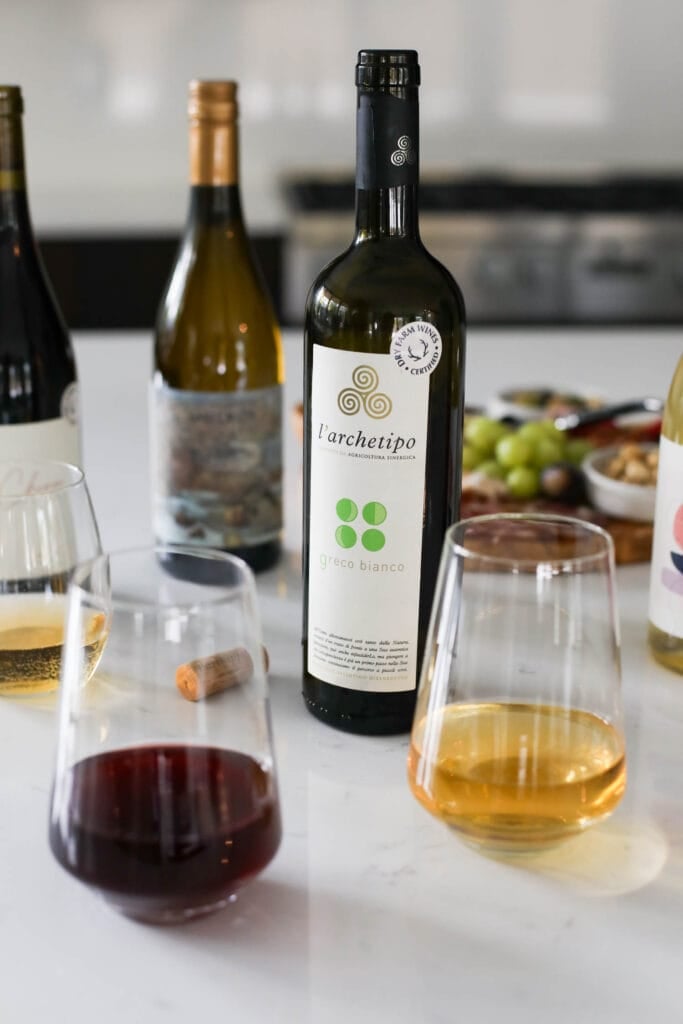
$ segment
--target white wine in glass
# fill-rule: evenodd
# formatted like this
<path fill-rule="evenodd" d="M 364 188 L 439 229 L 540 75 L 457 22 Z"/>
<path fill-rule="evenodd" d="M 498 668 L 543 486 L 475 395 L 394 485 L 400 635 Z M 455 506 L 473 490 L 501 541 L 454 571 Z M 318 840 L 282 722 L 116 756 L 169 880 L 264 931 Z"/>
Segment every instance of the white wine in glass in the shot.
<path fill-rule="evenodd" d="M 0 462 L 0 694 L 7 696 L 28 696 L 52 691 L 58 687 L 66 623 L 66 593 L 73 570 L 80 561 L 96 556 L 102 549 L 90 499 L 81 470 L 66 463 L 19 461 Z M 86 679 L 93 672 L 106 639 L 106 617 L 100 613 L 83 623 L 81 634 Z"/>

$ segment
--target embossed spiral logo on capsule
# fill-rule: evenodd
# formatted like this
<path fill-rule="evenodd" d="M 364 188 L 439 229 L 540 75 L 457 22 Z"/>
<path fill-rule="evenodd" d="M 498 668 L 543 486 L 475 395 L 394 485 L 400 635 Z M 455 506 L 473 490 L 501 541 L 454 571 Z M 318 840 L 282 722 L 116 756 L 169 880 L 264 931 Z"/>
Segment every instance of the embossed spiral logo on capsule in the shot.
<path fill-rule="evenodd" d="M 392 409 L 392 402 L 388 395 L 377 390 L 379 386 L 379 376 L 373 367 L 363 364 L 356 367 L 352 374 L 353 387 L 344 388 L 338 395 L 338 407 L 346 415 L 356 415 L 362 408 L 372 419 L 382 419 L 388 416 Z"/>
<path fill-rule="evenodd" d="M 416 155 L 409 136 L 405 135 L 398 138 L 397 143 L 398 148 L 391 154 L 391 163 L 395 166 L 401 166 L 407 163 L 410 165 L 415 163 Z"/>

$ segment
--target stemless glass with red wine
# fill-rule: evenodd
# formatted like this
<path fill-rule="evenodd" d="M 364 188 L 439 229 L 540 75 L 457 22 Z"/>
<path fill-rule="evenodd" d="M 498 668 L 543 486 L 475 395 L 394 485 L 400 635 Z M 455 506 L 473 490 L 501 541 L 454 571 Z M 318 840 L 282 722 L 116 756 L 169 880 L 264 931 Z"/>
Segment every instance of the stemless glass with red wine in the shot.
<path fill-rule="evenodd" d="M 159 547 L 102 556 L 78 568 L 70 587 L 66 640 L 63 657 L 59 739 L 48 832 L 52 851 L 61 866 L 129 917 L 153 923 L 173 923 L 215 910 L 233 900 L 239 888 L 268 865 L 280 845 L 281 825 L 267 696 L 267 657 L 263 648 L 253 575 L 242 560 L 217 551 Z M 95 613 L 107 616 L 107 641 L 97 671 L 86 687 L 82 685 L 81 625 Z M 195 561 L 210 562 L 211 586 L 190 581 L 207 575 Z M 186 574 L 168 571 L 186 559 Z"/>

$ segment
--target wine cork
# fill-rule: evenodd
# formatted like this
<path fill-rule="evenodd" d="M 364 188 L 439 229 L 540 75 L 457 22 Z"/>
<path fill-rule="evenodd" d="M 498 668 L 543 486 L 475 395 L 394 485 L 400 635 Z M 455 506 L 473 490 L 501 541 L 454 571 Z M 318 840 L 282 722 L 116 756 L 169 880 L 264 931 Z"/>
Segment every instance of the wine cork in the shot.
<path fill-rule="evenodd" d="M 251 656 L 245 648 L 238 647 L 195 660 L 177 667 L 176 674 L 176 686 L 185 699 L 195 702 L 223 691 L 229 688 L 248 682 L 253 673 L 254 667 Z M 269 659 L 265 647 L 262 648 L 264 668 L 268 671 Z"/>

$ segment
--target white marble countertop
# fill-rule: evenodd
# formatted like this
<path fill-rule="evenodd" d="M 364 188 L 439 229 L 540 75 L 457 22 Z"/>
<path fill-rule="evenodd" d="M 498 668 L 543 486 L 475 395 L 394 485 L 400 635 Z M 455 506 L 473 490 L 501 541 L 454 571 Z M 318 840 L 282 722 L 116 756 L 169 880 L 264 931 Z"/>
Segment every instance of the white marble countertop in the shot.
<path fill-rule="evenodd" d="M 298 570 L 298 449 L 287 430 L 287 555 L 279 568 L 259 578 L 261 608 L 272 661 L 271 693 L 284 822 L 284 840 L 275 860 L 228 911 L 181 927 L 163 929 L 141 926 L 115 914 L 53 862 L 47 846 L 47 806 L 54 748 L 54 712 L 50 708 L 7 700 L 0 703 L 0 1016 L 1 1024 L 92 1024 L 168 1024 L 231 1019 L 299 1024 L 483 1022 L 503 1018 L 507 1024 L 672 1024 L 681 1020 L 683 993 L 680 953 L 683 930 L 683 680 L 650 661 L 645 646 L 647 566 L 619 569 L 629 783 L 625 800 L 611 819 L 560 849 L 514 865 L 485 858 L 463 845 L 415 803 L 404 780 L 407 738 L 369 739 L 337 733 L 308 716 L 300 697 L 300 590 Z M 76 344 L 83 394 L 86 468 L 105 545 L 110 549 L 149 540 L 146 394 L 150 357 L 148 335 L 79 335 Z M 475 404 L 506 383 L 588 384 L 616 398 L 664 393 L 683 343 L 679 331 L 535 331 L 471 332 L 468 349 L 467 398 Z M 300 394 L 300 340 L 287 334 L 288 409 Z"/>

